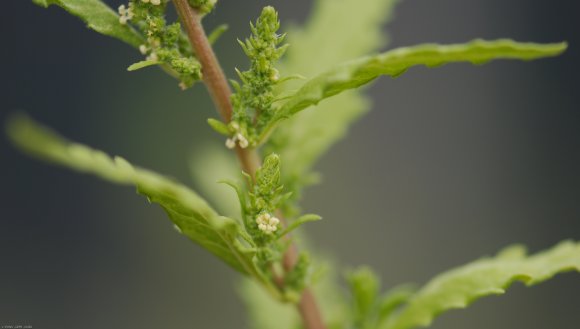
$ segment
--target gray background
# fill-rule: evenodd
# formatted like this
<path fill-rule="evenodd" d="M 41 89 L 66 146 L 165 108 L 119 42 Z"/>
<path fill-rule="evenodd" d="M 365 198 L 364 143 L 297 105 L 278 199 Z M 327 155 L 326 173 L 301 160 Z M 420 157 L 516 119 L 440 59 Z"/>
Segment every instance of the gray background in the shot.
<path fill-rule="evenodd" d="M 533 251 L 549 247 L 564 238 L 580 238 L 580 148 L 578 3 L 572 1 L 482 0 L 405 1 L 398 6 L 394 21 L 387 27 L 395 47 L 424 42 L 460 42 L 475 38 L 511 37 L 519 40 L 545 42 L 567 40 L 572 46 L 562 57 L 529 63 L 495 62 L 482 68 L 458 64 L 434 70 L 416 68 L 397 80 L 382 79 L 369 90 L 375 102 L 373 111 L 353 127 L 350 138 L 337 145 L 318 166 L 325 181 L 305 193 L 305 209 L 323 215 L 326 221 L 309 225 L 313 244 L 349 267 L 368 263 L 380 273 L 385 287 L 404 282 L 423 282 L 440 271 L 493 252 L 512 242 L 526 243 Z M 0 324 L 27 323 L 37 328 L 244 328 L 243 308 L 233 289 L 236 274 L 196 246 L 177 236 L 159 208 L 147 204 L 131 190 L 30 160 L 9 147 L 4 136 L 0 140 Z M 214 114 L 203 86 L 181 93 L 173 81 L 154 69 L 128 74 L 124 69 L 139 56 L 121 43 L 86 30 L 79 21 L 55 7 L 47 11 L 22 0 L 3 2 L 0 23 L 2 33 L 1 122 L 12 111 L 21 109 L 73 139 L 125 157 L 135 163 L 190 182 L 187 159 L 203 139 L 218 139 L 203 122 Z M 579 328 L 580 276 L 567 274 L 530 290 L 518 284 L 505 296 L 481 300 L 465 311 L 447 313 L 432 328 L 571 328 Z M 245 57 L 234 41 L 248 34 L 247 21 L 254 19 L 263 5 L 272 4 L 280 10 L 283 23 L 304 21 L 310 6 L 310 1 L 223 1 L 207 21 L 208 27 L 229 21 L 231 28 L 215 47 L 230 77 L 235 65 L 245 68 Z"/>

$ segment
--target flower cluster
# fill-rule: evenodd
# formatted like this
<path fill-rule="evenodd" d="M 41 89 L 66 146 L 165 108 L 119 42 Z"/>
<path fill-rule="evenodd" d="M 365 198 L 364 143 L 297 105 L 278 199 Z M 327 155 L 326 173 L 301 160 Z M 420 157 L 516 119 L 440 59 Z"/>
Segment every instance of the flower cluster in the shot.
<path fill-rule="evenodd" d="M 228 126 L 230 131 L 232 131 L 232 135 L 231 137 L 227 139 L 225 144 L 227 148 L 231 149 L 235 148 L 236 144 L 237 144 L 243 149 L 248 147 L 249 145 L 249 141 L 244 135 L 239 124 L 235 121 L 232 121 Z"/>
<path fill-rule="evenodd" d="M 285 199 L 282 194 L 283 188 L 280 181 L 280 157 L 276 154 L 271 154 L 266 156 L 261 167 L 256 171 L 254 179 L 249 180 L 250 184 L 247 198 L 242 198 L 244 203 L 243 211 L 246 228 L 253 238 L 256 243 L 260 246 L 266 245 L 278 237 L 274 232 L 277 232 L 281 221 L 272 215 L 275 213 Z"/>
<path fill-rule="evenodd" d="M 146 57 L 145 60 L 156 64 L 162 65 L 166 70 L 175 76 L 180 80 L 180 88 L 185 89 L 193 85 L 194 82 L 201 79 L 201 65 L 195 57 L 187 40 L 182 31 L 179 23 L 168 24 L 165 17 L 165 13 L 167 2 L 166 0 L 130 0 L 127 6 L 121 5 L 118 10 L 120 17 L 119 19 L 122 24 L 126 24 L 130 21 L 132 25 L 142 32 L 145 38 L 146 42 L 139 46 L 139 51 Z"/>
<path fill-rule="evenodd" d="M 277 230 L 280 222 L 281 221 L 277 218 L 268 213 L 261 213 L 256 219 L 256 225 L 257 223 L 259 229 L 266 234 L 271 234 Z"/>
<path fill-rule="evenodd" d="M 128 6 L 123 5 L 125 4 L 119 6 L 118 8 L 119 18 L 119 22 L 124 25 L 130 20 L 134 17 L 133 8 L 133 4 L 129 2 Z"/>

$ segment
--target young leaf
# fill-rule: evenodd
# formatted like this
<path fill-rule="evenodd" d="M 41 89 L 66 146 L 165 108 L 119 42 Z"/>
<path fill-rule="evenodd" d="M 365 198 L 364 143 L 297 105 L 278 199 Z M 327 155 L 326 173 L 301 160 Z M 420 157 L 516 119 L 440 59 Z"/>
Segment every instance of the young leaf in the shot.
<path fill-rule="evenodd" d="M 145 60 L 133 64 L 128 67 L 127 70 L 128 71 L 135 71 L 146 67 L 156 65 L 161 64 L 163 63 L 155 60 Z"/>
<path fill-rule="evenodd" d="M 302 216 L 301 216 L 295 220 L 290 223 L 290 224 L 278 235 L 283 236 L 291 232 L 299 227 L 304 224 L 309 222 L 321 220 L 323 218 L 318 215 L 314 214 L 307 214 Z"/>
<path fill-rule="evenodd" d="M 8 134 L 14 144 L 27 153 L 32 156 L 85 173 L 89 173 L 118 184 L 137 186 L 138 193 L 147 197 L 149 201 L 160 205 L 183 234 L 215 255 L 240 272 L 260 278 L 253 263 L 254 250 L 246 247 L 239 240 L 241 228 L 237 222 L 232 219 L 218 215 L 199 195 L 188 188 L 163 176 L 141 168 L 134 167 L 121 157 L 112 158 L 104 153 L 80 144 L 72 143 L 25 117 L 21 116 L 10 120 L 8 126 Z"/>
<path fill-rule="evenodd" d="M 230 130 L 226 124 L 219 120 L 211 118 L 210 117 L 207 121 L 209 125 L 212 129 L 220 134 L 227 136 L 231 134 Z"/>
<path fill-rule="evenodd" d="M 143 42 L 144 38 L 136 31 L 129 26 L 120 23 L 118 14 L 100 0 L 33 0 L 34 3 L 45 8 L 51 5 L 56 5 L 61 7 L 73 15 L 77 16 L 86 23 L 88 27 L 102 34 L 116 38 L 125 42 L 137 48 Z"/>
<path fill-rule="evenodd" d="M 429 326 L 435 317 L 441 313 L 451 309 L 464 308 L 477 299 L 485 296 L 503 294 L 508 287 L 515 281 L 520 281 L 529 286 L 548 280 L 558 273 L 572 271 L 580 271 L 580 243 L 564 241 L 551 249 L 531 256 L 527 256 L 524 248 L 520 246 L 514 246 L 506 249 L 493 258 L 487 258 L 476 261 L 442 274 L 432 280 L 415 295 L 411 299 L 407 306 L 398 314 L 394 315 L 381 329 L 406 329 Z"/>
<path fill-rule="evenodd" d="M 208 39 L 208 41 L 213 45 L 221 36 L 224 33 L 228 30 L 229 26 L 226 24 L 222 24 L 218 26 L 209 34 Z"/>
<path fill-rule="evenodd" d="M 469 62 L 475 64 L 483 64 L 494 59 L 510 59 L 531 60 L 546 57 L 556 56 L 562 53 L 567 47 L 566 43 L 545 44 L 525 43 L 520 43 L 510 40 L 503 39 L 494 41 L 475 40 L 465 44 L 443 45 L 429 44 L 395 49 L 382 54 L 363 58 L 349 62 L 309 80 L 277 111 L 277 121 L 288 117 L 327 98 L 349 89 L 357 88 L 370 82 L 381 75 L 397 77 L 413 66 L 422 65 L 429 67 L 435 67 L 454 62 Z"/>

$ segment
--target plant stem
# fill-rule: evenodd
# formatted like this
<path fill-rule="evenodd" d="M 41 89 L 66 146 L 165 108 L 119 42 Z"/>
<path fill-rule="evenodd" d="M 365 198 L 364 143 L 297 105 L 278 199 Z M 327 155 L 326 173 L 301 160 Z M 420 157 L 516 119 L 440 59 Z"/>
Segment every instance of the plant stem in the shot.
<path fill-rule="evenodd" d="M 187 0 L 173 0 L 174 4 L 181 21 L 198 60 L 202 63 L 202 70 L 203 80 L 206 85 L 208 90 L 215 105 L 224 122 L 228 123 L 231 119 L 232 115 L 232 106 L 230 100 L 231 90 L 228 84 L 225 76 L 209 42 L 200 21 L 201 17 L 189 4 Z"/>
<path fill-rule="evenodd" d="M 218 112 L 225 123 L 230 123 L 233 111 L 230 99 L 232 92 L 221 67 L 208 40 L 205 32 L 201 24 L 201 15 L 190 6 L 187 0 L 173 0 L 176 9 L 196 56 L 202 65 L 202 70 L 203 80 L 215 105 Z M 236 145 L 236 153 L 241 165 L 242 169 L 253 177 L 255 171 L 260 165 L 260 160 L 256 151 L 241 148 Z"/>
<path fill-rule="evenodd" d="M 172 0 L 194 51 L 202 66 L 203 80 L 221 117 L 225 123 L 229 123 L 233 113 L 230 98 L 232 93 L 222 69 L 202 27 L 200 14 L 190 6 L 187 0 Z M 302 293 L 301 299 L 297 306 L 304 325 L 306 329 L 326 329 L 314 295 L 309 288 L 305 288 Z M 243 149 L 236 145 L 236 153 L 243 171 L 254 177 L 256 171 L 260 166 L 260 157 L 255 149 Z M 286 272 L 290 271 L 296 264 L 298 252 L 296 246 L 293 242 L 284 255 L 283 266 Z"/>

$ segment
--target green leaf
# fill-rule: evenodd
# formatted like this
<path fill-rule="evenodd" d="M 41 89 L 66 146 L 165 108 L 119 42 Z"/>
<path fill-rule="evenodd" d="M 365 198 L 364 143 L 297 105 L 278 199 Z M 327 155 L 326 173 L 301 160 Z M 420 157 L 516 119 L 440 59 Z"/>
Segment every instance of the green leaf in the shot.
<path fill-rule="evenodd" d="M 45 8 L 51 5 L 56 5 L 61 7 L 71 14 L 78 17 L 86 23 L 89 28 L 94 30 L 99 33 L 119 39 L 135 47 L 139 47 L 143 42 L 143 37 L 136 31 L 129 26 L 120 24 L 118 14 L 100 0 L 33 0 L 34 3 Z"/>
<path fill-rule="evenodd" d="M 299 227 L 304 224 L 310 222 L 321 220 L 322 218 L 321 216 L 314 214 L 307 214 L 302 216 L 301 216 L 295 220 L 290 223 L 279 235 L 279 236 L 283 236 L 291 232 Z"/>
<path fill-rule="evenodd" d="M 207 121 L 209 125 L 213 130 L 222 135 L 227 136 L 231 135 L 231 134 L 230 130 L 226 124 L 219 120 L 211 118 L 210 117 Z"/>
<path fill-rule="evenodd" d="M 152 60 L 145 60 L 133 64 L 128 67 L 127 70 L 128 71 L 134 71 L 147 67 L 155 65 L 161 64 L 163 63 L 158 61 Z"/>
<path fill-rule="evenodd" d="M 477 299 L 490 295 L 501 295 L 514 281 L 520 281 L 529 286 L 545 281 L 562 272 L 575 271 L 580 271 L 580 243 L 565 241 L 548 250 L 528 257 L 523 246 L 513 246 L 499 253 L 496 257 L 481 259 L 437 276 L 418 292 L 404 309 L 380 328 L 389 329 L 405 329 L 429 326 L 437 315 L 451 309 L 464 308 Z"/>
<path fill-rule="evenodd" d="M 227 31 L 229 27 L 227 24 L 222 24 L 218 26 L 209 34 L 208 39 L 209 42 L 212 46 L 221 36 L 221 35 Z"/>
<path fill-rule="evenodd" d="M 389 19 L 397 1 L 393 0 L 365 0 L 364 4 L 359 0 L 317 0 L 314 4 L 314 12 L 303 27 L 288 29 L 287 38 L 290 45 L 280 65 L 281 76 L 290 76 L 297 73 L 312 77 L 348 60 L 376 52 L 385 45 L 388 38 L 384 34 L 382 26 Z M 284 185 L 298 190 L 305 185 L 312 184 L 314 175 L 309 171 L 319 158 L 337 141 L 345 135 L 350 124 L 370 109 L 370 103 L 360 90 L 354 90 L 334 97 L 318 105 L 315 111 L 304 111 L 279 124 L 270 139 L 268 146 L 273 152 L 280 154 L 284 161 L 282 172 Z M 292 94 L 305 83 L 304 79 L 282 83 L 283 94 Z M 295 191 L 296 198 L 300 195 L 299 191 Z"/>
<path fill-rule="evenodd" d="M 310 76 L 314 76 L 327 70 L 338 64 L 376 51 L 387 44 L 388 39 L 382 30 L 382 26 L 391 19 L 393 9 L 399 0 L 365 0 L 363 4 L 360 0 L 317 0 L 314 5 L 313 12 L 303 27 L 295 27 L 288 30 L 287 36 L 290 46 L 287 51 L 281 68 L 283 76 L 297 73 Z M 298 83 L 291 87 L 297 87 Z"/>
<path fill-rule="evenodd" d="M 459 62 L 469 62 L 475 64 L 483 64 L 494 59 L 510 59 L 531 60 L 546 57 L 557 56 L 567 49 L 567 43 L 542 44 L 528 43 L 520 43 L 510 40 L 502 39 L 494 41 L 475 40 L 465 44 L 445 45 L 428 44 L 392 50 L 382 54 L 363 58 L 349 62 L 309 80 L 277 111 L 277 120 L 288 117 L 312 105 L 316 105 L 320 101 L 349 89 L 357 88 L 370 82 L 382 75 L 397 77 L 413 66 L 424 65 L 428 67 L 437 67 L 448 63 Z"/>
<path fill-rule="evenodd" d="M 8 124 L 8 134 L 15 145 L 22 150 L 32 156 L 85 173 L 92 174 L 115 183 L 136 186 L 138 193 L 147 197 L 149 201 L 160 205 L 183 234 L 215 255 L 240 272 L 261 278 L 253 263 L 254 250 L 243 244 L 240 239 L 241 228 L 238 222 L 218 214 L 198 195 L 187 187 L 159 174 L 143 169 L 134 167 L 121 157 L 112 158 L 100 151 L 95 150 L 83 145 L 69 142 L 48 129 L 23 116 L 19 116 L 11 119 Z"/>

